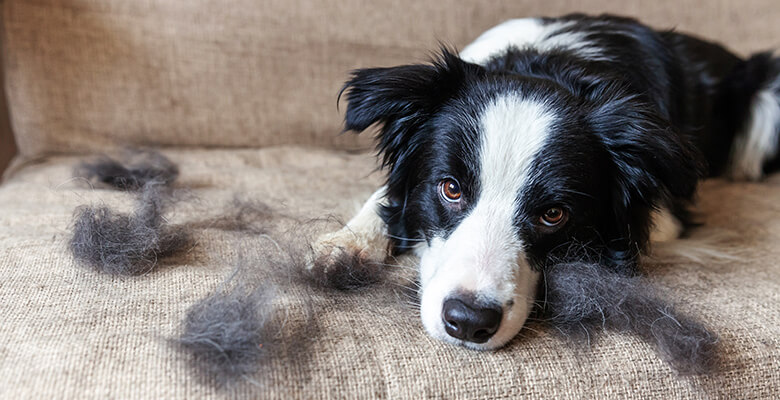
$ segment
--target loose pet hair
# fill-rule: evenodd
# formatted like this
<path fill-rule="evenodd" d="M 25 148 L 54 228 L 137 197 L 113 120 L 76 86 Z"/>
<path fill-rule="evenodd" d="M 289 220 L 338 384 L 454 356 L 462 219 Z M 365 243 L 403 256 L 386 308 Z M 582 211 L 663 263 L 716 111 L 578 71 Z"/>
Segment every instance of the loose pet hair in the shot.
<path fill-rule="evenodd" d="M 148 183 L 153 182 L 164 185 L 170 185 L 175 181 L 179 173 L 178 167 L 166 157 L 156 151 L 132 149 L 126 149 L 122 160 L 104 156 L 96 160 L 83 162 L 74 169 L 74 176 L 84 178 L 91 182 L 109 186 L 116 189 L 130 191 L 139 191 Z"/>
<path fill-rule="evenodd" d="M 311 290 L 330 292 L 359 289 L 385 278 L 384 266 L 340 249 L 332 249 L 340 256 L 326 268 L 306 268 L 317 255 L 310 244 L 313 233 L 334 222 L 329 220 L 296 220 L 262 202 L 236 195 L 218 215 L 177 225 L 169 224 L 164 216 L 180 199 L 170 188 L 180 169 L 166 157 L 158 152 L 128 150 L 129 159 L 106 158 L 82 163 L 73 171 L 75 175 L 117 190 L 135 191 L 137 205 L 132 213 L 123 213 L 107 206 L 82 205 L 75 210 L 69 247 L 76 261 L 108 274 L 137 275 L 152 271 L 162 258 L 193 247 L 198 237 L 208 231 L 234 236 L 239 247 L 254 238 L 253 249 L 264 256 L 257 259 L 239 258 L 231 274 L 214 291 L 191 306 L 185 316 L 180 334 L 170 342 L 187 355 L 190 365 L 199 378 L 223 390 L 244 382 L 257 383 L 265 378 L 259 371 L 275 358 L 282 358 L 302 369 L 308 358 L 309 346 L 317 339 L 318 323 L 316 318 L 322 305 L 312 301 Z M 296 324 L 289 320 L 292 311 L 275 305 L 276 293 L 294 291 L 302 304 L 302 317 Z M 278 231 L 281 221 L 291 225 L 287 231 Z"/>
<path fill-rule="evenodd" d="M 220 387 L 230 386 L 243 379 L 250 379 L 259 367 L 262 360 L 276 340 L 274 336 L 278 334 L 278 328 L 272 324 L 273 302 L 273 287 L 268 285 L 249 287 L 245 285 L 232 285 L 235 287 L 223 287 L 214 293 L 200 300 L 189 309 L 183 324 L 183 331 L 177 341 L 181 348 L 190 354 L 193 368 L 204 380 L 213 381 Z M 229 280 L 223 285 L 231 284 Z"/>
<path fill-rule="evenodd" d="M 256 384 L 264 382 L 270 372 L 262 369 L 280 357 L 299 368 L 304 368 L 310 354 L 310 346 L 316 343 L 319 335 L 318 317 L 324 310 L 325 305 L 314 300 L 313 293 L 331 294 L 335 291 L 355 290 L 376 282 L 385 276 L 379 265 L 366 264 L 357 258 L 341 259 L 334 269 L 326 270 L 305 268 L 313 256 L 309 238 L 311 232 L 319 227 L 323 221 L 297 221 L 289 231 L 255 235 L 255 231 L 248 231 L 257 241 L 252 244 L 263 257 L 254 259 L 241 257 L 234 270 L 218 287 L 215 291 L 197 302 L 188 310 L 179 336 L 173 339 L 173 343 L 187 355 L 192 368 L 202 380 L 222 389 L 230 389 L 244 382 Z M 295 310 L 274 303 L 284 293 L 294 292 L 301 305 L 298 310 L 303 314 L 291 319 Z"/>
<path fill-rule="evenodd" d="M 75 209 L 72 231 L 69 247 L 76 261 L 89 266 L 100 272 L 109 274 L 136 275 L 150 272 L 158 263 L 160 259 L 181 252 L 192 245 L 192 238 L 185 227 L 168 224 L 164 217 L 166 206 L 170 201 L 167 188 L 160 182 L 153 181 L 145 183 L 138 196 L 136 209 L 131 213 L 120 213 L 106 206 L 83 205 Z"/>
<path fill-rule="evenodd" d="M 541 289 L 542 307 L 540 313 L 545 321 L 569 337 L 590 340 L 601 330 L 611 330 L 634 333 L 655 346 L 659 353 L 682 374 L 705 373 L 716 367 L 718 337 L 698 322 L 676 311 L 672 305 L 662 299 L 643 277 L 635 276 L 626 276 L 604 268 L 597 264 L 575 262 L 558 264 L 544 270 L 545 278 Z"/>
<path fill-rule="evenodd" d="M 378 125 L 378 150 L 388 180 L 342 230 L 324 235 L 314 244 L 320 255 L 317 268 L 327 268 L 345 257 L 335 247 L 374 264 L 391 255 L 412 251 L 420 256 L 421 316 L 424 327 L 434 338 L 475 349 L 494 349 L 505 345 L 520 331 L 541 294 L 537 289 L 544 274 L 567 265 L 580 265 L 577 276 L 615 282 L 630 290 L 641 290 L 631 279 L 638 274 L 637 261 L 652 241 L 673 240 L 692 224 L 688 211 L 701 178 L 720 175 L 755 181 L 780 166 L 777 153 L 780 124 L 780 60 L 765 52 L 744 60 L 717 44 L 674 31 L 656 31 L 630 18 L 574 14 L 558 18 L 512 19 L 489 30 L 459 52 L 443 48 L 432 63 L 354 70 L 341 93 L 347 104 L 344 128 L 358 133 Z M 574 297 L 587 302 L 596 301 L 607 325 L 627 327 L 649 340 L 657 333 L 665 336 L 656 344 L 681 371 L 704 370 L 679 363 L 682 354 L 691 354 L 694 364 L 709 365 L 712 334 L 641 292 L 625 298 L 599 283 L 599 296 Z M 649 317 L 669 315 L 660 326 L 647 323 Z M 587 311 L 578 321 L 594 320 Z M 565 293 L 550 285 L 548 293 Z M 568 302 L 557 310 L 572 310 Z M 618 318 L 631 316 L 624 324 Z"/>

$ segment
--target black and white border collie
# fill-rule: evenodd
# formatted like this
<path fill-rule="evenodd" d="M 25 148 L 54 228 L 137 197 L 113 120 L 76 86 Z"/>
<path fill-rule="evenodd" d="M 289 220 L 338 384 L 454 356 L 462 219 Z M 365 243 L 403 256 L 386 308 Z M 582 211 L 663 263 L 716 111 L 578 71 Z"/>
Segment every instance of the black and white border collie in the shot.
<path fill-rule="evenodd" d="M 512 19 L 489 30 L 457 54 L 444 49 L 434 63 L 356 70 L 345 86 L 346 129 L 360 132 L 378 123 L 378 148 L 388 172 L 386 184 L 377 191 L 343 230 L 322 236 L 315 246 L 325 264 L 345 254 L 380 263 L 390 255 L 412 250 L 420 257 L 419 272 L 421 317 L 424 327 L 434 338 L 476 349 L 497 349 L 517 335 L 535 305 L 545 267 L 555 263 L 585 260 L 624 274 L 635 274 L 638 257 L 651 241 L 675 239 L 689 223 L 686 210 L 692 201 L 699 179 L 716 174 L 755 181 L 778 166 L 778 138 L 780 131 L 780 60 L 765 52 L 744 60 L 717 45 L 681 33 L 656 31 L 631 19 L 609 16 L 571 15 L 559 18 Z"/>

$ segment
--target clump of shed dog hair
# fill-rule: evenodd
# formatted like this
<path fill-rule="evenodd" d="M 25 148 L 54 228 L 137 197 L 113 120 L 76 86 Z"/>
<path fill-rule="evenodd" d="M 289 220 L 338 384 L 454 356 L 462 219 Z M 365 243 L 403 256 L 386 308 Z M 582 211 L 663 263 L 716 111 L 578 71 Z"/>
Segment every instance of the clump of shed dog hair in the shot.
<path fill-rule="evenodd" d="M 287 265 L 286 270 L 295 272 L 294 279 L 317 289 L 344 291 L 352 291 L 364 288 L 384 280 L 387 265 L 370 259 L 364 254 L 352 249 L 326 244 L 317 244 L 317 232 L 332 232 L 337 224 L 343 227 L 343 223 L 332 218 L 322 218 L 296 221 L 288 231 L 275 236 L 277 247 L 285 257 L 281 264 Z"/>
<path fill-rule="evenodd" d="M 700 323 L 675 311 L 671 305 L 662 300 L 642 277 L 619 274 L 592 263 L 577 262 L 557 264 L 545 270 L 544 316 L 546 320 L 563 333 L 571 337 L 589 338 L 598 330 L 606 329 L 633 333 L 655 346 L 662 357 L 680 374 L 701 374 L 710 372 L 716 367 L 718 337 Z"/>
<path fill-rule="evenodd" d="M 307 273 L 311 282 L 317 286 L 335 289 L 341 291 L 349 291 L 362 289 L 379 282 L 383 279 L 386 271 L 386 264 L 370 260 L 355 252 L 350 252 L 344 249 L 337 249 L 329 254 L 312 258 L 311 264 L 307 267 Z"/>
<path fill-rule="evenodd" d="M 246 285 L 234 285 L 229 288 L 231 278 L 214 293 L 194 304 L 187 312 L 183 325 L 183 331 L 178 341 L 181 347 L 191 355 L 191 364 L 204 380 L 215 382 L 220 387 L 230 386 L 242 379 L 252 380 L 252 376 L 256 373 L 264 357 L 270 352 L 279 329 L 272 324 L 274 308 L 272 301 L 274 289 L 266 284 L 251 288 Z"/>
<path fill-rule="evenodd" d="M 357 256 L 342 255 L 330 260 L 314 260 L 314 252 L 311 246 L 313 233 L 320 231 L 324 224 L 332 225 L 332 221 L 322 220 L 295 221 L 284 231 L 253 236 L 251 246 L 254 257 L 243 256 L 237 268 L 215 291 L 190 308 L 183 323 L 182 333 L 175 341 L 189 356 L 190 364 L 200 378 L 220 388 L 229 388 L 241 382 L 259 383 L 264 379 L 264 367 L 278 358 L 304 369 L 308 358 L 308 348 L 317 340 L 319 329 L 317 318 L 324 306 L 335 300 L 334 293 L 357 289 L 379 281 L 384 275 L 380 264 L 369 263 Z M 283 298 L 292 293 L 298 306 L 291 307 Z M 284 309 L 275 304 L 275 299 L 285 304 Z"/>
<path fill-rule="evenodd" d="M 74 171 L 74 176 L 84 178 L 94 183 L 105 185 L 124 191 L 137 191 L 142 189 L 148 184 L 153 182 L 164 185 L 169 185 L 175 181 L 179 174 L 179 168 L 166 157 L 159 152 L 148 150 L 125 150 L 121 161 L 104 155 L 96 160 L 82 163 L 77 166 Z"/>
<path fill-rule="evenodd" d="M 255 251 L 262 256 L 250 262 L 244 259 L 215 292 L 200 300 L 189 309 L 182 325 L 182 334 L 173 341 L 190 356 L 191 364 L 200 377 L 221 387 L 229 387 L 241 381 L 255 382 L 260 368 L 273 357 L 284 355 L 286 360 L 305 361 L 307 347 L 316 336 L 317 324 L 310 290 L 353 290 L 378 282 L 383 276 L 384 265 L 368 261 L 358 254 L 336 251 L 332 257 L 315 257 L 311 235 L 331 219 L 296 221 L 261 202 L 237 197 L 217 216 L 176 226 L 167 223 L 163 215 L 173 199 L 170 185 L 178 175 L 178 167 L 156 152 L 132 152 L 132 159 L 124 163 L 107 157 L 77 166 L 76 175 L 119 190 L 140 192 L 136 209 L 130 213 L 121 213 L 105 206 L 80 206 L 75 212 L 70 248 L 76 260 L 108 274 L 136 275 L 151 271 L 161 258 L 174 254 L 192 245 L 193 232 L 213 229 L 233 233 L 252 234 L 245 239 L 258 241 Z M 292 287 L 296 289 L 296 298 L 303 300 L 303 315 L 295 329 L 290 329 L 289 309 L 278 310 L 272 301 L 281 293 Z M 293 223 L 286 233 L 276 231 L 281 219 Z"/>
<path fill-rule="evenodd" d="M 357 252 L 342 248 L 332 248 L 325 252 L 318 252 L 313 247 L 313 233 L 320 231 L 326 225 L 333 230 L 334 221 L 329 218 L 303 220 L 299 221 L 276 210 L 263 202 L 235 197 L 220 215 L 195 222 L 186 224 L 189 229 L 213 229 L 226 232 L 247 233 L 263 236 L 273 242 L 277 247 L 268 251 L 276 251 L 284 255 L 284 260 L 279 260 L 290 271 L 296 271 L 297 279 L 304 279 L 308 284 L 321 289 L 335 289 L 341 291 L 358 290 L 379 282 L 385 277 L 386 264 L 374 261 Z M 286 221 L 290 226 L 287 231 L 277 232 L 281 221 Z"/>
<path fill-rule="evenodd" d="M 303 261 L 304 240 L 290 240 L 287 235 L 280 235 L 280 241 L 268 235 L 259 235 L 252 245 L 255 253 L 262 256 L 252 259 L 243 256 L 235 269 L 218 287 L 215 291 L 193 305 L 187 312 L 180 336 L 173 341 L 189 356 L 190 366 L 202 380 L 219 388 L 230 388 L 242 382 L 258 383 L 264 379 L 259 372 L 275 358 L 283 357 L 286 362 L 304 363 L 306 359 L 307 348 L 317 337 L 318 324 L 315 318 L 317 304 L 312 301 L 310 279 Z M 294 300 L 302 303 L 297 307 L 286 304 L 283 309 L 274 304 L 274 299 L 279 299 L 291 293 L 290 288 L 294 288 Z"/>
<path fill-rule="evenodd" d="M 184 227 L 167 224 L 163 214 L 169 199 L 166 188 L 160 183 L 154 181 L 146 183 L 139 197 L 136 209 L 131 213 L 120 213 L 106 206 L 79 206 L 74 213 L 73 231 L 69 244 L 70 250 L 76 260 L 104 273 L 123 275 L 136 275 L 146 273 L 152 270 L 161 258 L 173 255 L 187 248 L 191 243 L 191 236 Z"/>
<path fill-rule="evenodd" d="M 328 244 L 317 244 L 318 232 L 332 232 L 336 229 L 344 226 L 343 222 L 331 217 L 314 219 L 297 220 L 275 211 L 262 203 L 243 200 L 234 200 L 231 212 L 226 213 L 227 218 L 213 225 L 225 230 L 240 230 L 263 234 L 275 244 L 277 252 L 284 255 L 283 260 L 278 261 L 285 266 L 285 271 L 295 271 L 295 279 L 307 281 L 304 283 L 319 289 L 334 289 L 340 291 L 351 291 L 361 289 L 379 282 L 385 278 L 387 264 L 374 260 L 357 250 Z M 271 233 L 275 227 L 273 219 L 286 219 L 290 223 L 285 231 Z"/>

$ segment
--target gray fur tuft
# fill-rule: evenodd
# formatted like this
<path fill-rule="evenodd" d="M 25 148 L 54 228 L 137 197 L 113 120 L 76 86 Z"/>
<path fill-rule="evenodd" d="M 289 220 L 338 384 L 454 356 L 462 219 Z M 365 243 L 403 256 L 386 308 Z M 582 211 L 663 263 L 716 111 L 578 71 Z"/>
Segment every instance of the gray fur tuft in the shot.
<path fill-rule="evenodd" d="M 262 286 L 251 290 L 241 287 L 230 290 L 221 290 L 199 301 L 188 310 L 182 333 L 178 340 L 181 347 L 191 354 L 191 364 L 204 380 L 212 380 L 220 387 L 231 386 L 242 379 L 251 377 L 258 369 L 263 358 L 269 350 L 275 330 L 271 328 L 270 322 L 273 313 L 272 292 L 269 288 Z"/>
<path fill-rule="evenodd" d="M 152 182 L 168 185 L 175 181 L 179 174 L 179 168 L 167 158 L 158 152 L 152 151 L 130 150 L 126 152 L 124 162 L 105 156 L 93 162 L 83 162 L 74 169 L 74 176 L 84 178 L 92 182 L 109 186 L 119 190 L 130 191 L 137 191 L 142 189 L 148 184 Z"/>
<path fill-rule="evenodd" d="M 594 264 L 582 263 L 563 263 L 545 270 L 546 292 L 544 315 L 551 324 L 567 335 L 591 338 L 596 331 L 604 329 L 633 333 L 655 346 L 663 358 L 681 374 L 701 374 L 710 372 L 716 367 L 718 337 L 700 323 L 674 310 L 672 306 L 659 298 L 655 291 L 642 277 L 621 275 Z"/>
<path fill-rule="evenodd" d="M 69 247 L 76 260 L 104 273 L 123 275 L 136 275 L 149 272 L 156 266 L 160 258 L 172 255 L 186 248 L 191 243 L 190 236 L 184 228 L 169 225 L 163 218 L 163 210 L 167 200 L 166 190 L 159 182 L 147 182 L 139 199 L 137 207 L 131 214 L 119 213 L 105 206 L 79 206 L 74 213 L 73 234 L 69 243 Z"/>
<path fill-rule="evenodd" d="M 384 278 L 386 269 L 383 264 L 370 261 L 365 259 L 358 254 L 344 251 L 338 251 L 336 256 L 328 256 L 323 259 L 315 259 L 311 268 L 308 272 L 308 277 L 312 284 L 321 287 L 335 289 L 341 291 L 349 291 L 362 289 L 379 282 Z"/>

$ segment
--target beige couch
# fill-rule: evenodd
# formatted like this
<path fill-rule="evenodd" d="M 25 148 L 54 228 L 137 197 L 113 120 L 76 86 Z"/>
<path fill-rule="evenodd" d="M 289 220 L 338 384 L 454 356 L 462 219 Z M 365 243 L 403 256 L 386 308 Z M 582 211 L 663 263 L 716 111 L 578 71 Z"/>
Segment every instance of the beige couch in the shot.
<path fill-rule="evenodd" d="M 70 176 L 72 168 L 87 153 L 107 151 L 118 145 L 150 145 L 160 148 L 182 168 L 178 186 L 193 194 L 170 212 L 172 222 L 196 221 L 218 212 L 236 193 L 263 200 L 290 215 L 309 218 L 332 214 L 346 219 L 382 179 L 369 152 L 371 138 L 339 133 L 341 124 L 335 96 L 350 69 L 424 60 L 439 40 L 461 47 L 483 30 L 509 17 L 558 14 L 574 11 L 621 13 L 640 17 L 655 26 L 690 31 L 721 41 L 743 54 L 780 45 L 780 4 L 775 0 L 546 1 L 526 0 L 477 1 L 245 0 L 6 0 L 2 2 L 5 81 L 11 125 L 19 150 L 0 188 L 0 398 L 192 398 L 234 395 L 264 398 L 650 398 L 778 398 L 780 388 L 780 175 L 761 183 L 706 182 L 701 189 L 701 209 L 707 226 L 694 233 L 694 239 L 720 234 L 724 257 L 655 262 L 648 268 L 651 279 L 684 311 L 698 316 L 721 335 L 722 369 L 710 377 L 677 377 L 646 343 L 628 335 L 606 334 L 590 346 L 573 346 L 542 325 L 533 325 L 503 350 L 484 354 L 450 346 L 427 338 L 413 309 L 405 305 L 392 284 L 353 293 L 315 293 L 319 331 L 304 352 L 285 348 L 252 383 L 222 391 L 194 376 L 185 356 L 170 344 L 188 307 L 211 291 L 228 274 L 240 248 L 247 259 L 262 258 L 249 237 L 208 229 L 200 232 L 197 250 L 140 277 L 110 277 L 76 265 L 66 249 L 73 208 L 90 202 L 128 209 L 132 199 L 126 194 L 91 188 Z M 279 292 L 276 302 L 289 312 L 289 330 L 305 319 L 300 286 Z M 10 152 L 11 141 L 1 135 L 3 152 Z"/>

